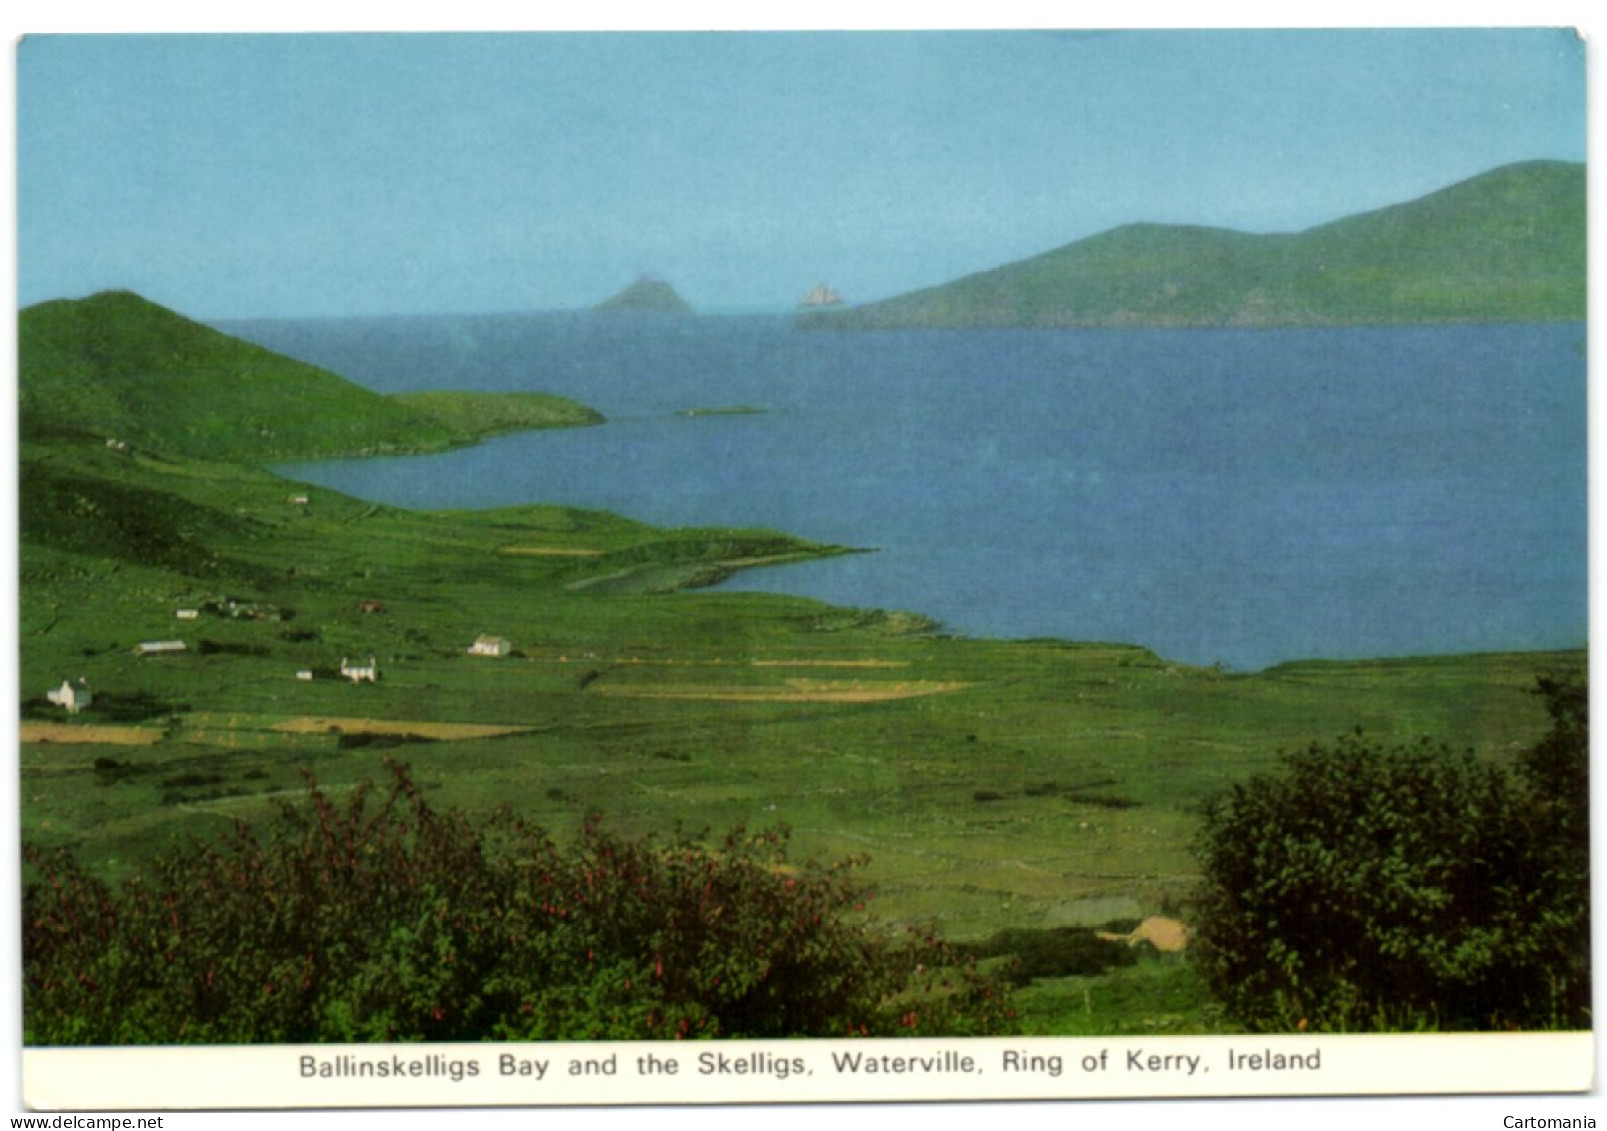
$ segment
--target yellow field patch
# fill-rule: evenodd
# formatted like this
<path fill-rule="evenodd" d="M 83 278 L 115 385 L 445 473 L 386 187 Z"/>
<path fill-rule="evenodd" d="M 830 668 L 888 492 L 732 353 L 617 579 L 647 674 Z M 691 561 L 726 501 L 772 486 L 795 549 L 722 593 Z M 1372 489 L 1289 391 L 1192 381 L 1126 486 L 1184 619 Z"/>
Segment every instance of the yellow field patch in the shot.
<path fill-rule="evenodd" d="M 595 693 L 630 698 L 673 699 L 738 702 L 827 702 L 860 703 L 898 700 L 957 691 L 973 685 L 964 682 L 918 681 L 882 682 L 793 679 L 780 686 L 763 687 L 735 685 L 640 685 L 603 684 L 595 686 Z"/>
<path fill-rule="evenodd" d="M 27 722 L 21 725 L 20 736 L 22 744 L 39 743 L 65 743 L 137 746 L 152 745 L 162 740 L 165 734 L 160 730 L 135 726 L 76 726 L 67 724 Z"/>
<path fill-rule="evenodd" d="M 409 735 L 444 740 L 495 737 L 526 732 L 530 727 L 489 724 L 475 724 L 410 720 L 388 720 L 346 717 L 301 717 L 274 724 L 271 729 L 287 733 L 314 734 L 335 731 L 348 734 Z"/>

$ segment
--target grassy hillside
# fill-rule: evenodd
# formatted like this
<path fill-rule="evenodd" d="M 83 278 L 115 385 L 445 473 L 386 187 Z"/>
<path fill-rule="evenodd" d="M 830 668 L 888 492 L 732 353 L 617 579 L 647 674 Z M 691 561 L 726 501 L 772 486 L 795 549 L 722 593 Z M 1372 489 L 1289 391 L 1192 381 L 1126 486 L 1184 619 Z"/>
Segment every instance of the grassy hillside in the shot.
<path fill-rule="evenodd" d="M 427 393 L 381 396 L 317 367 L 299 362 L 197 323 L 128 292 L 106 292 L 81 300 L 60 300 L 29 307 L 19 317 L 20 421 L 23 437 L 78 434 L 118 442 L 138 449 L 210 460 L 258 463 L 329 456 L 439 450 L 500 432 L 601 422 L 601 415 L 569 400 L 540 394 Z"/>
<path fill-rule="evenodd" d="M 141 447 L 202 458 L 259 462 L 337 454 L 440 448 L 457 441 L 453 432 L 436 419 L 361 388 L 337 376 L 218 332 L 127 292 L 106 292 L 81 300 L 60 300 L 29 307 L 19 316 L 20 420 L 24 436 L 46 428 L 77 430 Z"/>
<path fill-rule="evenodd" d="M 392 394 L 386 399 L 434 418 L 456 433 L 479 438 L 507 432 L 600 424 L 606 419 L 595 410 L 569 399 L 550 394 L 517 392 L 491 393 L 452 391 L 432 391 Z"/>
<path fill-rule="evenodd" d="M 1255 235 L 1210 228 L 1141 224 L 1120 227 L 1036 257 L 864 307 L 801 316 L 800 326 L 836 329 L 1044 326 L 1274 326 L 1420 322 L 1578 320 L 1585 315 L 1585 170 L 1581 164 L 1535 162 L 1504 167 L 1419 199 L 1292 234 Z"/>

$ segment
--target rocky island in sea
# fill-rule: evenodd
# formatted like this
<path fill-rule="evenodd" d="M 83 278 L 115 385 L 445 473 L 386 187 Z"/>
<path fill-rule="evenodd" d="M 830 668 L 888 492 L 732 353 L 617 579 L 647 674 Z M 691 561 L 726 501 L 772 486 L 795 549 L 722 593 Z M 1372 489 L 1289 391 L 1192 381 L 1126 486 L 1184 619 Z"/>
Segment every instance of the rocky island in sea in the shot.
<path fill-rule="evenodd" d="M 616 295 L 592 308 L 598 312 L 606 313 L 621 312 L 639 312 L 689 314 L 693 312 L 692 308 L 666 280 L 645 274 Z"/>

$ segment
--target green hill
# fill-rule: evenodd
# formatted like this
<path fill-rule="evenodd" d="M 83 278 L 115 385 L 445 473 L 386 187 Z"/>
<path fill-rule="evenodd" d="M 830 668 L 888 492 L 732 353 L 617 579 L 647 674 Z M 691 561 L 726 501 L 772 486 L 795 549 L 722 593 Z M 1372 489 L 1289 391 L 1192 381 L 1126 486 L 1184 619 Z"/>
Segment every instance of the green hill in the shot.
<path fill-rule="evenodd" d="M 466 439 L 437 418 L 362 388 L 331 373 L 213 330 L 128 292 L 105 292 L 80 300 L 57 300 L 29 307 L 19 314 L 19 418 L 23 439 L 61 432 L 88 434 L 177 455 L 238 462 L 256 462 L 346 454 L 443 448 Z"/>
<path fill-rule="evenodd" d="M 1120 227 L 1026 260 L 862 307 L 800 316 L 799 324 L 810 328 L 849 329 L 978 327 L 1276 326 L 1483 321 L 1579 320 L 1585 317 L 1585 166 L 1554 161 L 1508 165 L 1416 200 L 1290 234 L 1255 235 L 1213 228 L 1144 224 Z"/>

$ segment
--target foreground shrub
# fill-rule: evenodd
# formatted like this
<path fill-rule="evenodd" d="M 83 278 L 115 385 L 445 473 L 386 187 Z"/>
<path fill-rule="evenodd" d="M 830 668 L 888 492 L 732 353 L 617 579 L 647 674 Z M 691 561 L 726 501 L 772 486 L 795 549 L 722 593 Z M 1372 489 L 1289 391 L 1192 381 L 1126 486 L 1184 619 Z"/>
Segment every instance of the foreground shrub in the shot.
<path fill-rule="evenodd" d="M 1513 774 L 1433 743 L 1391 748 L 1356 734 L 1285 757 L 1280 771 L 1242 783 L 1208 809 L 1199 845 L 1204 884 L 1196 919 L 1195 958 L 1213 992 L 1237 1021 L 1255 1031 L 1589 1027 L 1588 846 L 1584 840 L 1586 733 L 1583 689 L 1559 706 L 1560 684 L 1543 684 L 1555 718 L 1552 735 Z"/>
<path fill-rule="evenodd" d="M 265 839 L 241 824 L 228 837 L 163 857 L 143 878 L 113 890 L 87 874 L 69 854 L 26 853 L 37 875 L 24 896 L 25 1030 L 32 1044 L 96 1044 L 811 1036 L 990 1033 L 1010 1023 L 1003 992 L 929 935 L 894 939 L 862 922 L 866 892 L 851 880 L 856 860 L 828 868 L 787 863 L 785 831 L 733 831 L 714 847 L 697 838 L 624 839 L 588 822 L 572 845 L 560 845 L 506 813 L 479 825 L 457 812 L 435 812 L 399 766 L 388 796 L 376 805 L 365 785 L 342 807 L 311 783 L 304 804 L 288 807 Z"/>

